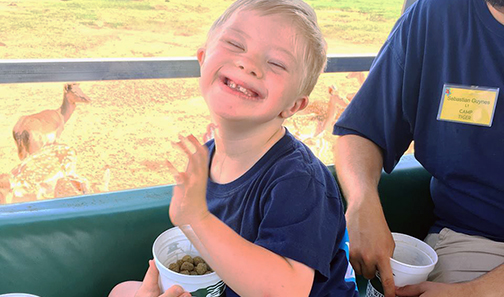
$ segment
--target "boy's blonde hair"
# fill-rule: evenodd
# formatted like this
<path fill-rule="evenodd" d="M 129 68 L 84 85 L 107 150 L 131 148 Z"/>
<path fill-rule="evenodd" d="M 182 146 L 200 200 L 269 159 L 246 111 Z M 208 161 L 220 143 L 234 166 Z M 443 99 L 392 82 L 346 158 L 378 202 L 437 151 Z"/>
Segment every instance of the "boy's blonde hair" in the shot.
<path fill-rule="evenodd" d="M 208 33 L 208 38 L 210 39 L 215 30 L 225 23 L 234 13 L 244 10 L 251 10 L 256 11 L 263 15 L 280 15 L 285 16 L 294 23 L 301 34 L 305 39 L 305 47 L 303 53 L 303 78 L 299 90 L 302 95 L 308 96 L 313 90 L 317 82 L 319 75 L 324 71 L 327 60 L 327 45 L 318 25 L 316 13 L 308 4 L 301 0 L 236 0 L 214 23 Z"/>

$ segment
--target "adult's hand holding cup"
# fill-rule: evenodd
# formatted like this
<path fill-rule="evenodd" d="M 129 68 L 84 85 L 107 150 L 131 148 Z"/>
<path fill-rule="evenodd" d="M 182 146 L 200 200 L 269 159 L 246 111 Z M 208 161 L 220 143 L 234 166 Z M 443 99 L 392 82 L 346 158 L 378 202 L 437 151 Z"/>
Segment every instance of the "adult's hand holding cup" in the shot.
<path fill-rule="evenodd" d="M 390 260 L 391 267 L 394 277 L 395 286 L 400 287 L 417 284 L 427 280 L 429 274 L 433 269 L 438 260 L 436 252 L 426 243 L 418 239 L 408 235 L 397 233 L 391 233 L 394 239 L 395 245 L 393 256 Z M 377 278 L 370 280 L 367 287 L 366 293 L 366 297 L 383 297 L 383 292 L 378 273 Z"/>

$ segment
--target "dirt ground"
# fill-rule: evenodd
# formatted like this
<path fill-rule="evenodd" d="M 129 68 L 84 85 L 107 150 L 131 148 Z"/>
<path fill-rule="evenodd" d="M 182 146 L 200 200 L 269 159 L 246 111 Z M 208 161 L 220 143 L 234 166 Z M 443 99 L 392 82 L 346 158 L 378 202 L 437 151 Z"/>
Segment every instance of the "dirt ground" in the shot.
<path fill-rule="evenodd" d="M 88 104 L 78 104 L 76 110 L 68 121 L 58 142 L 69 145 L 77 151 L 77 173 L 92 183 L 102 184 L 105 168 L 110 168 L 110 181 L 109 190 L 113 191 L 167 184 L 172 184 L 174 180 L 165 164 L 166 160 L 172 161 L 177 168 L 183 168 L 185 162 L 178 150 L 173 148 L 171 142 L 177 140 L 178 134 L 194 134 L 202 141 L 207 126 L 210 122 L 209 113 L 198 88 L 198 79 L 166 79 L 162 80 L 135 80 L 92 82 L 81 82 L 80 87 L 93 101 Z M 4 115 L 0 118 L 0 173 L 8 173 L 20 162 L 12 135 L 12 128 L 20 116 L 36 113 L 46 109 L 57 109 L 62 104 L 64 83 L 0 84 L 0 109 Z M 295 134 L 299 135 L 326 164 L 332 163 L 331 143 L 332 137 L 329 129 L 316 139 L 305 139 L 307 134 L 314 132 L 318 123 L 324 119 L 329 98 L 328 85 L 337 84 L 341 96 L 356 92 L 360 84 L 354 79 L 346 79 L 346 73 L 324 74 L 312 94 L 309 108 L 285 122 L 286 126 Z"/>

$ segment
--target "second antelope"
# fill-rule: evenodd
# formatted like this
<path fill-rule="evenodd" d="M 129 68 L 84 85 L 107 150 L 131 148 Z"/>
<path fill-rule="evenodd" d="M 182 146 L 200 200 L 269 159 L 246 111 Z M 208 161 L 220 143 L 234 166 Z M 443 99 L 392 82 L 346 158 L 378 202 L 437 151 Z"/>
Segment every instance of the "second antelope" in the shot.
<path fill-rule="evenodd" d="M 13 136 L 18 149 L 18 155 L 21 160 L 25 159 L 28 155 L 38 151 L 45 145 L 55 143 L 61 134 L 67 121 L 75 110 L 77 102 L 89 103 L 91 99 L 83 93 L 81 89 L 77 83 L 69 83 L 64 85 L 64 93 L 62 105 L 58 109 L 52 110 L 47 110 L 31 115 L 21 117 L 13 128 Z"/>

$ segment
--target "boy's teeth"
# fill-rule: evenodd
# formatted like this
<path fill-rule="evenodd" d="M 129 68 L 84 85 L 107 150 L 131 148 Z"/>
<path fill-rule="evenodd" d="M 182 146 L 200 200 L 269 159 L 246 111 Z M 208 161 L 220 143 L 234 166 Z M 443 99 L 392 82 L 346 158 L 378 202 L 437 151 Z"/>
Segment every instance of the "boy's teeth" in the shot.
<path fill-rule="evenodd" d="M 239 85 L 238 85 L 232 81 L 228 81 L 228 86 L 231 88 L 241 92 L 248 96 L 253 96 L 253 93 L 245 88 Z"/>

